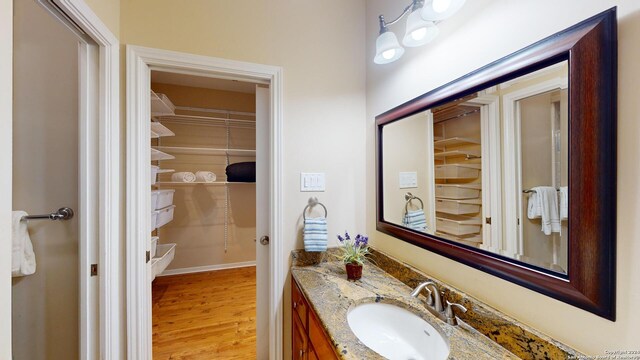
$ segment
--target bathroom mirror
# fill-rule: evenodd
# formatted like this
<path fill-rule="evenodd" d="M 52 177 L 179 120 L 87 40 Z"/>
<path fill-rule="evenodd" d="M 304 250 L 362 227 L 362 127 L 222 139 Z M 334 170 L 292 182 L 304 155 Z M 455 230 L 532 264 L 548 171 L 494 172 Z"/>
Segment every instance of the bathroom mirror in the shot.
<path fill-rule="evenodd" d="M 417 113 L 387 125 L 382 130 L 385 141 L 382 145 L 384 220 L 400 226 L 514 259 L 562 275 L 567 275 L 568 261 L 568 60 L 557 63 L 438 106 Z"/>
<path fill-rule="evenodd" d="M 616 20 L 614 8 L 508 56 L 446 85 L 423 95 L 377 117 L 377 195 L 377 228 L 381 231 L 608 318 L 614 319 L 615 274 L 616 74 Z"/>

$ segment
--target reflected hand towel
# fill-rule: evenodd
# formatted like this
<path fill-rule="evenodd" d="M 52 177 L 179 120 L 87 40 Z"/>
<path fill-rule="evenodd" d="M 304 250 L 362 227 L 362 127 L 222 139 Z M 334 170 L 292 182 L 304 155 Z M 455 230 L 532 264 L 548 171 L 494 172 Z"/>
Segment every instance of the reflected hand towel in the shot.
<path fill-rule="evenodd" d="M 403 218 L 403 226 L 404 226 L 417 231 L 426 232 L 427 229 L 426 218 L 424 210 L 420 209 L 418 210 L 411 210 L 406 213 Z"/>

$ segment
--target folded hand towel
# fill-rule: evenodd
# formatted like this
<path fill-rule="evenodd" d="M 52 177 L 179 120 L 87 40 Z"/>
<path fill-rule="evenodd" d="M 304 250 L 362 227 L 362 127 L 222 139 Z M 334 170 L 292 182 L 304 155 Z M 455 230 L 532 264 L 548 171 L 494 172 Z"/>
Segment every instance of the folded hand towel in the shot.
<path fill-rule="evenodd" d="M 217 177 L 215 173 L 208 171 L 199 171 L 195 173 L 196 179 L 196 181 L 201 182 L 206 182 L 208 183 L 215 182 Z"/>
<path fill-rule="evenodd" d="M 411 210 L 406 213 L 403 218 L 403 225 L 407 227 L 417 231 L 426 232 L 427 229 L 426 218 L 424 210 L 420 209 L 418 210 Z"/>
<path fill-rule="evenodd" d="M 568 187 L 564 186 L 565 187 L 560 187 L 560 219 L 563 220 L 568 220 L 568 206 L 569 198 Z"/>
<path fill-rule="evenodd" d="M 561 233 L 561 228 L 559 211 L 557 190 L 554 187 L 542 186 L 532 188 L 533 192 L 530 194 L 528 202 L 528 218 L 531 219 L 541 218 L 541 229 L 545 235 L 549 235 L 553 232 Z"/>
<path fill-rule="evenodd" d="M 12 277 L 30 275 L 36 272 L 36 261 L 32 243 L 28 232 L 27 221 L 21 221 L 22 217 L 27 215 L 27 213 L 23 211 L 13 211 L 12 216 Z"/>
<path fill-rule="evenodd" d="M 328 236 L 326 218 L 322 217 L 316 218 L 306 218 L 304 221 L 303 235 L 304 241 L 305 251 L 310 252 L 321 252 L 327 250 Z"/>
<path fill-rule="evenodd" d="M 177 172 L 172 174 L 172 178 L 171 178 L 173 182 L 186 182 L 188 183 L 197 181 L 196 180 L 196 175 L 191 172 Z"/>

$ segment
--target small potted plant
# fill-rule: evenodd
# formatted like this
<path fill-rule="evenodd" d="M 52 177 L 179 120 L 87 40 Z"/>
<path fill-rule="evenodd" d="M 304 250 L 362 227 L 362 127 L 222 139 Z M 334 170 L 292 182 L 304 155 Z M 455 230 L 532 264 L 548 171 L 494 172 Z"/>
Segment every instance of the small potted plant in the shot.
<path fill-rule="evenodd" d="M 359 234 L 352 240 L 347 232 L 345 232 L 344 237 L 340 235 L 337 236 L 342 246 L 341 247 L 342 253 L 340 257 L 346 267 L 347 276 L 349 280 L 357 280 L 361 278 L 363 265 L 364 264 L 365 256 L 369 254 L 368 237 Z"/>

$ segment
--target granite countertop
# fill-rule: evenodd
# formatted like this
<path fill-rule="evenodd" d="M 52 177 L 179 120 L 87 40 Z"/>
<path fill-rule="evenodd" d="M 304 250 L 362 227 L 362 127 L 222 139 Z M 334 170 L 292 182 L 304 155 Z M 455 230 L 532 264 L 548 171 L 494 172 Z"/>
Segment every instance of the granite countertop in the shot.
<path fill-rule="evenodd" d="M 344 359 L 384 359 L 357 339 L 347 324 L 347 312 L 355 305 L 371 302 L 389 303 L 403 307 L 418 315 L 428 322 L 444 336 L 450 347 L 449 359 L 517 359 L 519 358 L 463 322 L 459 322 L 459 326 L 451 326 L 432 315 L 425 307 L 423 295 L 416 299 L 410 296 L 412 289 L 368 261 L 364 266 L 362 278 L 353 282 L 347 280 L 344 264 L 338 261 L 331 261 L 307 266 L 293 266 L 290 271 L 322 323 L 338 354 Z"/>

